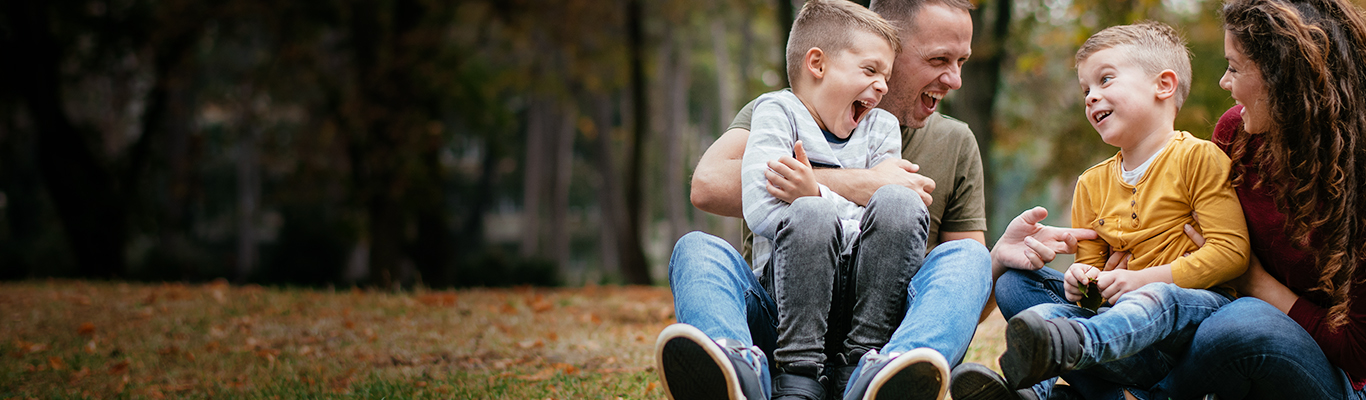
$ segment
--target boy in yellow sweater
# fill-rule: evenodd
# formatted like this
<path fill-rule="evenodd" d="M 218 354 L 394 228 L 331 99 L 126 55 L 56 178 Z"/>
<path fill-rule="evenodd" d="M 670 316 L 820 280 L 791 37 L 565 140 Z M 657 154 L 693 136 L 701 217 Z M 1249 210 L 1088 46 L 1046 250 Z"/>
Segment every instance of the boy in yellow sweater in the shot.
<path fill-rule="evenodd" d="M 1096 230 L 1100 239 L 1079 242 L 1076 262 L 1063 275 L 1051 270 L 1013 271 L 997 281 L 997 302 L 1008 320 L 1007 351 L 999 358 L 1005 381 L 982 366 L 962 366 L 954 371 L 952 389 L 954 399 L 1010 399 L 1049 398 L 1055 378 L 1061 375 L 1085 398 L 1123 398 L 1125 389 L 1136 395 L 1157 384 L 1188 345 L 1198 324 L 1233 297 L 1229 290 L 1214 287 L 1244 273 L 1250 251 L 1247 230 L 1236 194 L 1228 179 L 1230 159 L 1211 142 L 1174 129 L 1174 119 L 1190 89 L 1190 56 L 1183 39 L 1169 26 L 1149 22 L 1108 28 L 1090 37 L 1077 53 L 1077 68 L 1088 120 L 1105 142 L 1120 148 L 1119 154 L 1085 171 L 1078 180 L 1072 207 L 1073 226 Z M 1070 303 L 1098 293 L 1113 306 L 1100 313 Z M 1198 223 L 1207 241 L 1201 248 L 1184 231 Z M 1107 260 L 1125 258 L 1128 266 L 1107 268 Z"/>

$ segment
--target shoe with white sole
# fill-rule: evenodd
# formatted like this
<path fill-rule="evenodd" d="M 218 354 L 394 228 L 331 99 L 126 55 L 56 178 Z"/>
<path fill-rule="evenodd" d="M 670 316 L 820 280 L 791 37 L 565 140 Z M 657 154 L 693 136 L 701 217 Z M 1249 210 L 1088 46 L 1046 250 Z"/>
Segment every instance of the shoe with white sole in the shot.
<path fill-rule="evenodd" d="M 763 352 L 756 346 L 746 347 L 725 339 L 713 340 L 695 327 L 680 322 L 665 328 L 659 335 L 656 345 L 656 367 L 668 398 L 674 400 L 767 400 L 769 396 L 767 361 Z"/>

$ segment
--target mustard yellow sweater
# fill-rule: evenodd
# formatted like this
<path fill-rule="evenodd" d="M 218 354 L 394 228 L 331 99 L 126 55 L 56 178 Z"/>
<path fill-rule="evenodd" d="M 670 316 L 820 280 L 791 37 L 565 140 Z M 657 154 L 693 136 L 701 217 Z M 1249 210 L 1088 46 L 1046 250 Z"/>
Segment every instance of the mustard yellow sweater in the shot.
<path fill-rule="evenodd" d="M 1246 269 L 1250 251 L 1247 228 L 1238 198 L 1228 179 L 1230 159 L 1210 141 L 1199 139 L 1186 132 L 1176 132 L 1135 186 L 1121 180 L 1123 153 L 1119 154 L 1087 170 L 1080 176 L 1074 196 L 1072 211 L 1073 227 L 1093 229 L 1099 233 L 1099 240 L 1081 241 L 1075 261 L 1102 268 L 1112 251 L 1126 251 L 1131 253 L 1130 271 L 1170 263 L 1175 284 L 1185 288 L 1209 288 L 1241 275 Z M 1202 231 L 1207 241 L 1204 247 L 1198 249 L 1183 231 L 1183 224 L 1190 224 Z M 1193 210 L 1199 214 L 1199 224 L 1190 216 Z"/>

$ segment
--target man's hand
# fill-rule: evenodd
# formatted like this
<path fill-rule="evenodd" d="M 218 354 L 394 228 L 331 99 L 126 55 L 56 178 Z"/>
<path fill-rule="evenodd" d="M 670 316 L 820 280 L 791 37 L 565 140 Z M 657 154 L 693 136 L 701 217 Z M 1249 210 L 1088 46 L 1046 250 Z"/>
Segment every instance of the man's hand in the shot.
<path fill-rule="evenodd" d="M 794 148 L 794 157 L 782 157 L 777 160 L 772 160 L 767 163 L 768 169 L 765 173 L 767 180 L 767 191 L 773 196 L 790 204 L 798 198 L 808 196 L 820 196 L 820 191 L 813 170 L 801 141 L 796 141 Z"/>
<path fill-rule="evenodd" d="M 1090 229 L 1068 228 L 1060 228 L 1039 224 L 1047 215 L 1047 210 L 1042 207 L 1036 207 L 1022 213 L 1011 221 L 1003 234 L 998 240 L 991 252 L 993 264 L 1001 267 L 1025 270 L 1037 270 L 1055 258 L 1057 253 L 1072 254 L 1077 251 L 1077 240 L 1088 240 L 1097 238 L 1096 232 Z"/>
<path fill-rule="evenodd" d="M 917 173 L 921 167 L 904 159 L 897 158 L 887 160 L 879 163 L 870 169 L 879 175 L 883 184 L 891 184 L 904 186 L 917 192 L 922 198 L 925 205 L 929 206 L 932 202 L 931 192 L 935 189 L 936 185 L 933 180 Z"/>

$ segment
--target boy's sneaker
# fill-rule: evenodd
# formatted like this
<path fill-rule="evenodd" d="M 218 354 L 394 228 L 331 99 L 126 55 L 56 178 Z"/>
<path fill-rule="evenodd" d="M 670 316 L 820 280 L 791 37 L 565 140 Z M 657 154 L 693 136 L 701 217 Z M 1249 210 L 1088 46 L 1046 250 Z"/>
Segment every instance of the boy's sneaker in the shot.
<path fill-rule="evenodd" d="M 659 335 L 656 345 L 656 366 L 668 398 L 678 400 L 768 400 L 765 383 L 767 370 L 765 354 L 756 346 L 745 347 L 722 339 L 714 341 L 695 327 L 681 323 L 676 323 L 665 328 Z"/>
<path fill-rule="evenodd" d="M 1084 328 L 1078 323 L 1065 318 L 1057 318 L 1046 320 L 1037 313 L 1027 310 L 1009 319 L 1006 335 L 1007 349 L 998 360 L 1010 388 L 1015 389 L 1024 389 L 1048 378 L 1055 377 L 1078 368 L 1083 356 Z"/>
<path fill-rule="evenodd" d="M 917 348 L 905 353 L 880 354 L 875 350 L 871 350 L 864 355 L 862 368 L 858 376 L 851 381 L 848 389 L 843 398 L 847 400 L 936 400 L 943 399 L 948 389 L 949 377 L 948 363 L 938 351 L 928 348 Z"/>
<path fill-rule="evenodd" d="M 825 400 L 825 384 L 822 380 L 801 374 L 795 373 L 781 373 L 774 379 L 773 386 L 773 400 Z"/>
<path fill-rule="evenodd" d="M 951 380 L 950 389 L 954 400 L 1039 400 L 1032 388 L 1027 388 L 1016 390 L 1011 388 L 1004 378 L 984 365 L 973 363 L 964 363 L 953 369 Z"/>

